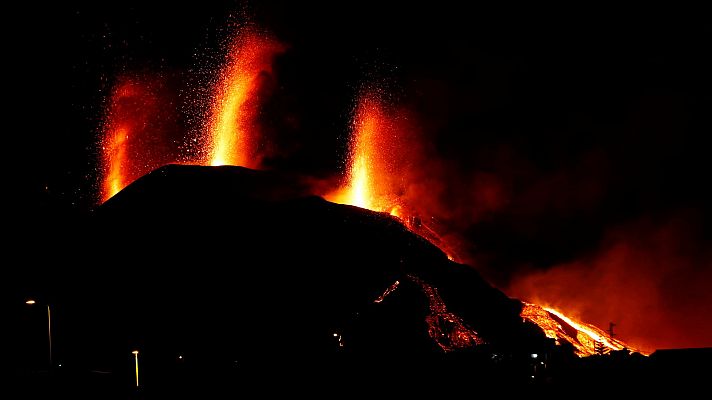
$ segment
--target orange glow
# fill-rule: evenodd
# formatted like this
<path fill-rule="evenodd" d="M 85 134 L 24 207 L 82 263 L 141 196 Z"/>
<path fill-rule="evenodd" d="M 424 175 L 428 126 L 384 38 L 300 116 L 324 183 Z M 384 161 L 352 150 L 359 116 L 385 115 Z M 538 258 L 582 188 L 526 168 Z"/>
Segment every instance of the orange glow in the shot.
<path fill-rule="evenodd" d="M 471 328 L 457 315 L 449 311 L 445 303 L 439 294 L 438 289 L 422 280 L 414 275 L 410 274 L 406 276 L 410 279 L 409 280 L 419 286 L 424 295 L 428 298 L 430 313 L 426 316 L 425 321 L 428 326 L 428 334 L 437 345 L 445 352 L 449 352 L 474 347 L 486 343 L 479 335 L 476 331 Z M 392 284 L 373 302 L 377 304 L 382 303 L 386 298 L 398 289 L 401 282 L 397 280 Z"/>
<path fill-rule="evenodd" d="M 246 28 L 240 31 L 228 51 L 226 63 L 219 75 L 218 80 L 214 88 L 213 100 L 208 123 L 208 133 L 210 137 L 210 158 L 207 163 L 212 166 L 233 165 L 255 168 L 260 164 L 256 157 L 259 135 L 257 121 L 260 103 L 259 94 L 262 80 L 272 72 L 272 58 L 283 50 L 283 46 L 268 37 L 259 34 L 253 29 Z"/>
<path fill-rule="evenodd" d="M 377 91 L 361 93 L 353 118 L 346 182 L 343 187 L 324 197 L 333 202 L 351 205 L 375 211 L 387 213 L 401 221 L 406 228 L 424 238 L 442 250 L 450 261 L 458 261 L 450 239 L 442 236 L 443 228 L 435 218 L 421 218 L 419 210 L 428 210 L 427 201 L 423 201 L 423 195 L 416 198 L 408 193 L 411 188 L 417 185 L 418 171 L 412 167 L 423 156 L 418 154 L 417 143 L 409 134 L 414 129 L 404 125 L 404 119 L 392 110 L 386 108 Z M 612 337 L 604 331 L 592 325 L 576 321 L 553 309 L 527 303 L 520 316 L 537 324 L 549 338 L 555 339 L 557 343 L 567 342 L 574 346 L 577 356 L 590 356 L 603 349 L 607 351 L 626 349 L 644 354 L 646 353 Z M 444 351 L 448 351 L 477 344 L 481 339 L 455 315 L 447 312 L 435 289 L 415 277 L 411 277 L 428 296 L 431 302 L 431 314 L 426 320 L 430 328 L 430 334 Z M 398 287 L 398 281 L 374 301 L 379 304 Z M 441 331 L 446 326 L 453 330 L 449 333 Z M 421 189 L 417 193 L 433 195 Z"/>
<path fill-rule="evenodd" d="M 610 228 L 601 239 L 599 248 L 573 260 L 543 269 L 532 269 L 516 275 L 506 290 L 514 297 L 553 307 L 569 316 L 573 315 L 600 327 L 607 327 L 609 321 L 617 322 L 620 335 L 631 345 L 650 353 L 658 349 L 704 347 L 712 346 L 712 322 L 709 307 L 712 302 L 712 292 L 708 289 L 712 276 L 712 268 L 699 266 L 711 266 L 708 248 L 695 245 L 701 237 L 690 216 L 675 214 L 669 221 L 646 218 Z"/>
<path fill-rule="evenodd" d="M 402 220 L 403 218 L 403 212 L 401 207 L 397 205 L 393 207 L 392 207 L 390 211 L 390 215 Z"/>
<path fill-rule="evenodd" d="M 175 94 L 174 90 L 163 78 L 140 76 L 123 77 L 118 79 L 108 103 L 101 142 L 101 172 L 100 199 L 106 201 L 138 178 L 166 164 L 187 162 L 203 165 L 238 165 L 253 168 L 259 167 L 258 141 L 259 135 L 257 118 L 266 81 L 271 73 L 272 58 L 284 48 L 279 43 L 260 34 L 254 29 L 241 29 L 229 48 L 223 68 L 217 74 L 202 129 L 200 138 L 180 138 L 183 127 L 177 126 L 176 110 L 171 99 Z"/>
<path fill-rule="evenodd" d="M 128 128 L 123 127 L 118 127 L 108 133 L 109 141 L 106 151 L 108 170 L 104 185 L 105 200 L 112 197 L 126 186 L 125 179 L 123 173 L 124 169 L 123 166 L 126 161 L 126 146 L 129 136 Z"/>
<path fill-rule="evenodd" d="M 418 183 L 420 171 L 417 167 L 420 159 L 417 129 L 413 126 L 407 113 L 387 106 L 381 99 L 380 91 L 374 90 L 361 92 L 354 114 L 351 129 L 350 150 L 347 162 L 347 174 L 344 186 L 325 196 L 327 200 L 337 203 L 351 205 L 379 212 L 387 213 L 401 221 L 406 228 L 429 241 L 442 250 L 451 261 L 455 261 L 453 246 L 444 240 L 434 218 L 423 220 L 419 215 L 424 203 L 422 196 L 412 196 L 411 192 L 414 187 L 419 187 Z"/>
<path fill-rule="evenodd" d="M 170 91 L 163 80 L 158 78 L 133 76 L 118 78 L 108 102 L 101 141 L 101 171 L 100 197 L 102 201 L 106 201 L 135 180 L 161 166 L 181 160 L 180 150 L 175 144 L 175 134 L 178 130 L 175 125 L 174 110 L 166 105 Z"/>
<path fill-rule="evenodd" d="M 575 349 L 576 356 L 583 357 L 597 354 L 597 345 L 607 352 L 612 350 L 616 351 L 626 349 L 631 352 L 637 352 L 648 356 L 648 353 L 632 347 L 621 341 L 610 336 L 610 334 L 592 325 L 574 320 L 558 311 L 551 308 L 543 307 L 530 303 L 523 303 L 521 317 L 539 326 L 547 337 L 555 340 L 558 346 L 562 341 L 571 344 Z"/>
<path fill-rule="evenodd" d="M 424 238 L 443 251 L 452 262 L 457 260 L 454 242 L 434 215 L 441 215 L 443 221 L 455 221 L 458 213 L 438 204 L 445 190 L 438 189 L 441 179 L 429 179 L 429 174 L 442 179 L 445 174 L 432 167 L 436 162 L 425 163 L 427 156 L 412 135 L 415 130 L 401 111 L 387 105 L 378 90 L 363 91 L 358 100 L 351 125 L 350 149 L 344 186 L 324 197 L 331 201 L 389 214 L 397 219 L 408 229 Z M 229 46 L 224 65 L 216 77 L 199 144 L 204 147 L 193 161 L 205 165 L 236 165 L 257 169 L 261 163 L 259 117 L 265 87 L 272 72 L 272 63 L 275 56 L 285 49 L 281 44 L 252 28 L 243 28 Z M 101 197 L 104 202 L 135 180 L 158 167 L 185 160 L 175 148 L 177 129 L 171 126 L 173 107 L 167 108 L 161 80 L 135 78 L 119 79 L 109 100 L 101 142 Z M 539 326 L 547 337 L 572 344 L 579 356 L 593 355 L 601 345 L 610 350 L 634 349 L 593 325 L 576 321 L 556 310 L 526 303 L 521 316 Z M 449 336 L 448 342 L 437 342 L 446 351 L 479 343 L 477 335 L 454 314 L 447 312 L 435 289 L 416 278 L 411 278 L 421 286 L 431 301 L 431 314 L 427 320 L 433 337 Z M 471 203 L 483 203 L 486 210 L 495 210 L 503 202 L 502 187 L 495 178 L 483 175 L 476 177 L 480 190 Z M 400 285 L 397 280 L 375 303 L 380 303 Z M 586 302 L 601 296 L 586 296 Z M 444 326 L 453 334 L 441 332 Z"/>
<path fill-rule="evenodd" d="M 336 192 L 326 196 L 329 200 L 337 203 L 351 205 L 375 211 L 393 210 L 396 205 L 389 186 L 390 179 L 390 169 L 393 155 L 388 153 L 390 144 L 388 140 L 394 129 L 394 121 L 386 113 L 383 105 L 376 93 L 370 92 L 362 95 L 354 114 L 347 171 L 347 181 L 345 186 Z"/>
<path fill-rule="evenodd" d="M 136 170 L 135 155 L 130 149 L 131 142 L 135 140 L 134 136 L 142 134 L 150 117 L 150 113 L 155 107 L 156 99 L 149 91 L 148 84 L 137 79 L 119 79 L 119 83 L 115 87 L 109 102 L 104 125 L 104 133 L 102 141 L 102 160 L 103 180 L 101 190 L 102 201 L 106 201 L 143 174 L 150 171 Z"/>

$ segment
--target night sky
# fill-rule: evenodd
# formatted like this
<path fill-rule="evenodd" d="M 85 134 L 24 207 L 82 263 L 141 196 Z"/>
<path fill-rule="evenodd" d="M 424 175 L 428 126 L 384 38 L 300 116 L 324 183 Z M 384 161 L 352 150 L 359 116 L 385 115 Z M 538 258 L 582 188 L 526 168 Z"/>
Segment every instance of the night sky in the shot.
<path fill-rule="evenodd" d="M 96 206 L 97 144 L 107 96 L 118 76 L 161 76 L 167 83 L 177 109 L 184 111 L 193 101 L 190 88 L 218 52 L 230 24 L 250 19 L 289 47 L 274 63 L 276 85 L 260 117 L 269 134 L 267 166 L 328 180 L 340 176 L 347 147 L 349 117 L 359 89 L 368 84 L 381 86 L 391 103 L 409 112 L 419 128 L 424 194 L 429 210 L 464 249 L 464 257 L 495 285 L 517 296 L 533 296 L 540 286 L 602 326 L 619 316 L 610 311 L 624 306 L 630 314 L 655 313 L 655 318 L 639 322 L 649 330 L 673 328 L 654 344 L 662 347 L 711 346 L 712 212 L 709 195 L 712 61 L 709 50 L 712 24 L 695 10 L 545 9 L 494 9 L 443 1 L 416 6 L 407 2 L 348 1 L 325 5 L 288 1 L 206 2 L 184 5 L 172 2 L 110 1 L 105 4 L 33 4 L 6 14 L 5 93 L 9 105 L 4 132 L 9 189 L 11 229 L 33 232 L 59 220 L 61 225 Z M 191 118 L 178 116 L 176 125 L 191 130 Z M 591 295 L 601 297 L 597 310 L 592 310 Z"/>

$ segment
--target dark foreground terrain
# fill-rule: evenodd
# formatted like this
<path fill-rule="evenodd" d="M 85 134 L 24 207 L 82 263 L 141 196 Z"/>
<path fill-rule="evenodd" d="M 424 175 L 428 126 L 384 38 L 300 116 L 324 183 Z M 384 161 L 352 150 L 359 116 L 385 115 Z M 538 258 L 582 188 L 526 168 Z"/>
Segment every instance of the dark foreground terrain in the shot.
<path fill-rule="evenodd" d="M 72 216 L 28 237 L 22 250 L 28 264 L 37 268 L 37 274 L 22 275 L 22 284 L 10 291 L 13 305 L 8 313 L 11 388 L 26 397 L 58 396 L 103 398 L 232 397 L 246 393 L 273 394 L 315 394 L 337 397 L 358 393 L 379 395 L 382 388 L 400 393 L 453 392 L 477 393 L 478 388 L 492 388 L 501 393 L 523 390 L 566 395 L 564 388 L 604 393 L 616 386 L 631 390 L 698 383 L 710 358 L 710 351 L 658 352 L 650 358 L 623 353 L 578 360 L 567 346 L 557 346 L 535 326 L 520 319 L 521 304 L 487 284 L 474 269 L 450 261 L 438 248 L 411 232 L 391 216 L 327 202 L 311 195 L 298 177 L 231 167 L 166 166 L 140 179 L 87 216 Z M 46 303 L 52 307 L 52 368 L 48 366 Z M 138 350 L 140 386 L 136 389 L 134 350 Z M 34 295 L 39 303 L 29 307 L 23 302 Z M 381 295 L 398 280 L 398 286 L 386 296 Z M 435 288 L 435 297 L 423 287 Z"/>

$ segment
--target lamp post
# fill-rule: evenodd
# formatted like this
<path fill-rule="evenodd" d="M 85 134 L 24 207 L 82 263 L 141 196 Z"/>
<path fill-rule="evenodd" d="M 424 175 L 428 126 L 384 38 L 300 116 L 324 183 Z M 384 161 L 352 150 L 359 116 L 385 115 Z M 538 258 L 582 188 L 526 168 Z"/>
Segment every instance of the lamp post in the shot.
<path fill-rule="evenodd" d="M 139 374 L 138 357 L 139 351 L 137 350 L 135 350 L 131 352 L 134 356 L 135 358 L 135 370 L 136 386 L 138 389 L 139 385 Z"/>
<path fill-rule="evenodd" d="M 52 348 L 51 325 L 51 311 L 49 303 L 46 305 L 47 309 L 47 327 L 49 350 L 49 365 L 51 370 L 53 366 L 52 355 Z M 28 305 L 33 305 L 37 303 L 35 299 L 28 299 L 25 303 Z"/>

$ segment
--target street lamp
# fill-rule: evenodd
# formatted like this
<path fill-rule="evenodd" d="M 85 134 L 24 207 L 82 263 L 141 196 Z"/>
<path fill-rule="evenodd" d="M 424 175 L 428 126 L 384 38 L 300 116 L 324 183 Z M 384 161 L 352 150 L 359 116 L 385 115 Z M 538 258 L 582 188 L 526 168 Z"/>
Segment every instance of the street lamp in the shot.
<path fill-rule="evenodd" d="M 52 349 L 51 326 L 51 312 L 49 302 L 47 305 L 47 330 L 48 334 L 49 354 L 49 362 L 50 370 L 53 366 L 52 355 Z M 29 299 L 24 303 L 28 305 L 33 305 L 37 303 L 35 299 Z"/>
<path fill-rule="evenodd" d="M 139 386 L 139 374 L 138 357 L 139 351 L 137 350 L 132 351 L 132 353 L 135 357 L 135 369 L 136 385 L 137 389 Z"/>

